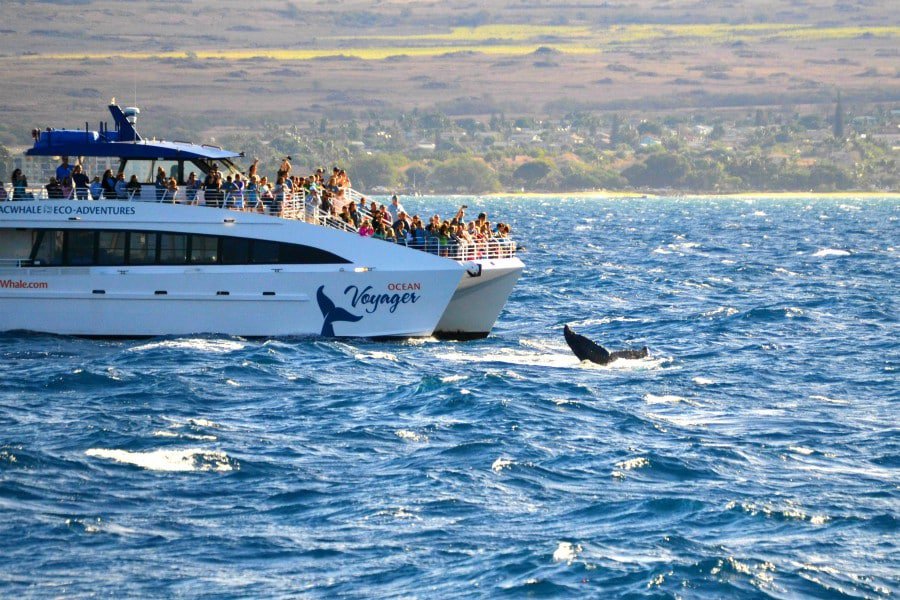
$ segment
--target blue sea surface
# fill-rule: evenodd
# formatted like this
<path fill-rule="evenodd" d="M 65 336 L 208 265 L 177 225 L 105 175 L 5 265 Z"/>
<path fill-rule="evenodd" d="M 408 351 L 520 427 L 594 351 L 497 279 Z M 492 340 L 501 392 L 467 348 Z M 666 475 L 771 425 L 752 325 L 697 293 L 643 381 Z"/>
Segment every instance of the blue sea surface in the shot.
<path fill-rule="evenodd" d="M 900 263 L 900 199 L 544 198 L 408 198 L 405 207 L 421 214 L 448 213 L 461 203 L 512 225 L 527 267 L 489 339 L 468 342 L 289 339 L 258 340 L 205 336 L 103 341 L 23 334 L 0 335 L 0 597 L 370 598 L 625 597 L 742 598 L 888 598 L 900 594 L 900 344 L 898 274 Z M 650 357 L 603 365 L 579 364 L 562 340 L 563 323 L 613 349 L 649 345 Z"/>

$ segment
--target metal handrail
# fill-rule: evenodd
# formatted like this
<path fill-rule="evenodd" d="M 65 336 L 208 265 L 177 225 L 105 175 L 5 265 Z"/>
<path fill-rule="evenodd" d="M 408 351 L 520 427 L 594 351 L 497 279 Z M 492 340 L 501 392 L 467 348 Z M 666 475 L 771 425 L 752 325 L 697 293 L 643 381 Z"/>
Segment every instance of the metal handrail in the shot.
<path fill-rule="evenodd" d="M 322 210 L 316 201 L 316 196 L 308 194 L 305 190 L 284 193 L 281 199 L 266 199 L 246 190 L 224 194 L 221 208 L 237 211 L 256 211 L 263 210 L 268 214 L 286 219 L 297 220 L 350 233 L 357 233 L 357 228 L 331 213 Z M 395 243 L 436 255 L 459 261 L 507 258 L 515 256 L 517 248 L 516 241 L 505 237 L 491 237 L 469 243 L 453 238 L 442 242 L 438 236 L 427 234 L 424 241 L 413 241 L 398 239 Z M 359 216 L 371 218 L 368 208 L 362 204 L 363 195 L 351 188 L 344 188 L 345 201 L 357 201 Z M 153 194 L 153 202 L 177 202 L 181 199 L 188 201 L 187 189 L 183 194 L 178 190 L 171 197 L 168 189 L 159 197 Z M 25 192 L 32 194 L 34 200 L 47 200 L 47 190 L 42 187 L 28 187 Z M 141 198 L 139 189 L 133 189 L 128 196 L 119 201 L 151 201 Z M 199 189 L 191 203 L 206 205 L 205 190 Z M 76 193 L 71 193 L 68 201 L 91 201 L 90 196 L 86 199 L 80 199 Z M 5 201 L 13 201 L 13 190 L 8 184 L 4 189 L 8 192 Z"/>

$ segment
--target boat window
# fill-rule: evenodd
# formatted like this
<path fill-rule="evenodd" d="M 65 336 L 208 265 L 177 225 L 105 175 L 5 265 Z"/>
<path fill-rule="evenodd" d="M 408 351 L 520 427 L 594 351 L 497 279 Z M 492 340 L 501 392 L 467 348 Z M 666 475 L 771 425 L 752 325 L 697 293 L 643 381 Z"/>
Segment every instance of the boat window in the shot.
<path fill-rule="evenodd" d="M 187 261 L 187 235 L 182 234 L 161 233 L 160 239 L 159 264 L 185 264 Z"/>
<path fill-rule="evenodd" d="M 247 264 L 249 255 L 250 240 L 245 238 L 227 237 L 222 238 L 221 260 L 223 264 Z"/>
<path fill-rule="evenodd" d="M 191 249 L 190 262 L 193 264 L 214 264 L 218 262 L 218 239 L 216 236 L 196 235 L 191 235 Z"/>
<path fill-rule="evenodd" d="M 60 230 L 39 230 L 35 232 L 35 246 L 32 252 L 32 256 L 33 264 L 37 266 L 58 266 L 63 264 L 64 232 Z"/>
<path fill-rule="evenodd" d="M 95 258 L 94 253 L 96 232 L 92 230 L 69 230 L 66 234 L 67 243 L 66 264 L 73 266 L 88 266 L 94 264 Z"/>
<path fill-rule="evenodd" d="M 98 265 L 116 266 L 125 264 L 125 248 L 126 232 L 122 231 L 100 231 L 98 241 Z"/>
<path fill-rule="evenodd" d="M 154 264 L 156 261 L 156 248 L 159 235 L 155 233 L 145 232 L 131 232 L 129 238 L 129 256 L 128 260 L 129 264 L 136 265 Z"/>
<path fill-rule="evenodd" d="M 250 262 L 256 264 L 274 264 L 279 262 L 279 243 L 260 240 L 254 240 L 251 251 Z"/>
<path fill-rule="evenodd" d="M 132 175 L 136 175 L 139 182 L 146 183 L 152 183 L 155 179 L 155 174 L 152 161 L 130 159 L 125 164 L 123 171 L 126 182 L 130 181 Z"/>
<path fill-rule="evenodd" d="M 195 264 L 200 265 L 223 264 L 233 265 L 248 264 L 345 264 L 349 261 L 327 251 L 306 245 L 226 236 L 139 231 L 74 229 L 70 230 L 33 230 L 32 235 L 32 248 L 30 256 L 36 266 L 81 266 L 98 265 L 105 266 L 162 264 L 167 265 Z"/>
<path fill-rule="evenodd" d="M 156 161 L 155 166 L 150 181 L 155 182 L 157 169 L 161 167 L 163 170 L 167 179 L 174 176 L 177 180 L 179 179 L 178 166 L 178 161 L 172 161 L 162 160 L 160 161 Z"/>
<path fill-rule="evenodd" d="M 345 263 L 346 261 L 331 253 L 314 247 L 296 244 L 289 244 L 285 243 L 280 245 L 279 262 L 286 264 L 326 264 Z"/>

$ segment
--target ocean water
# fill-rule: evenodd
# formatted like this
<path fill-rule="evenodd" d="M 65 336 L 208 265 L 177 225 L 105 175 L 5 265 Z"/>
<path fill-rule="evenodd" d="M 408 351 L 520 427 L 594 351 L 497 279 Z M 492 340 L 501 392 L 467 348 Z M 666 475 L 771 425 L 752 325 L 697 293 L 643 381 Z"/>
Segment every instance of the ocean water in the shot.
<path fill-rule="evenodd" d="M 900 479 L 898 273 L 900 265 L 900 199 L 566 199 L 409 198 L 406 207 L 426 215 L 436 205 L 444 214 L 461 202 L 512 224 L 528 267 L 489 339 L 471 342 L 282 339 L 262 340 L 206 336 L 124 341 L 102 341 L 21 334 L 0 336 L 0 597 L 370 598 L 573 597 L 791 598 L 887 598 L 900 594 Z M 562 341 L 564 323 L 614 349 L 649 345 L 651 356 L 602 366 L 579 364 Z"/>

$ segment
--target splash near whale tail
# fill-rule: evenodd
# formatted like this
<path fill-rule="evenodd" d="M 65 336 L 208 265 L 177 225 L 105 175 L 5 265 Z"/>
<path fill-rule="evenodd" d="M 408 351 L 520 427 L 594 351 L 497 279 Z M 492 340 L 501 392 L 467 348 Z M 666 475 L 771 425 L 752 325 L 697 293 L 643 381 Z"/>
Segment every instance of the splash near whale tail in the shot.
<path fill-rule="evenodd" d="M 337 307 L 334 303 L 324 292 L 324 284 L 317 289 L 317 302 L 324 318 L 322 329 L 320 335 L 324 337 L 335 337 L 333 326 L 333 322 L 356 322 L 362 319 L 362 315 L 355 315 L 343 308 Z"/>

